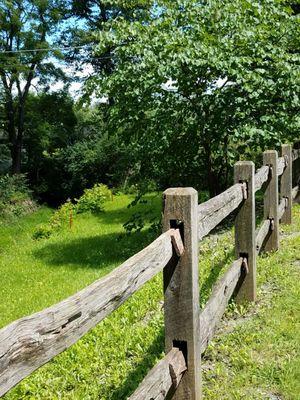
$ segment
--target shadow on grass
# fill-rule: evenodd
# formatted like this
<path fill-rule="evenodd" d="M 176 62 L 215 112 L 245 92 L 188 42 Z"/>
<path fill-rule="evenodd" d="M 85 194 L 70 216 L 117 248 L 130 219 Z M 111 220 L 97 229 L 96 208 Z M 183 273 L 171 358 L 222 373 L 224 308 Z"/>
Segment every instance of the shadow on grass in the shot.
<path fill-rule="evenodd" d="M 142 201 L 143 202 L 131 207 L 127 206 L 132 202 L 129 202 L 119 208 L 106 210 L 102 213 L 98 214 L 99 221 L 103 224 L 107 225 L 114 224 L 124 224 L 127 220 L 131 218 L 133 214 L 140 213 L 159 217 L 161 212 L 162 205 L 161 196 L 159 195 L 155 195 L 151 196 L 145 196 Z M 134 197 L 130 200 L 133 201 Z"/>
<path fill-rule="evenodd" d="M 210 293 L 211 289 L 218 279 L 223 268 L 229 261 L 231 259 L 233 259 L 234 253 L 234 249 L 233 249 L 224 256 L 213 268 L 211 268 L 209 275 L 203 283 L 200 290 L 201 298 L 201 300 L 205 300 L 205 302 L 207 301 Z"/>
<path fill-rule="evenodd" d="M 43 261 L 44 265 L 59 266 L 67 266 L 71 268 L 89 268 L 102 269 L 122 262 L 139 251 L 154 239 L 150 232 L 146 230 L 141 232 L 133 233 L 130 235 L 121 235 L 118 233 L 80 238 L 72 239 L 71 238 L 67 241 L 55 243 L 45 243 L 45 246 L 37 250 L 33 253 L 35 257 Z"/>
<path fill-rule="evenodd" d="M 125 399 L 136 390 L 148 372 L 156 363 L 156 359 L 162 352 L 164 348 L 164 330 L 162 327 L 160 331 L 151 344 L 148 348 L 144 357 L 140 363 L 136 366 L 134 370 L 129 373 L 126 378 L 122 385 L 116 389 L 112 389 L 110 399 L 115 400 Z"/>

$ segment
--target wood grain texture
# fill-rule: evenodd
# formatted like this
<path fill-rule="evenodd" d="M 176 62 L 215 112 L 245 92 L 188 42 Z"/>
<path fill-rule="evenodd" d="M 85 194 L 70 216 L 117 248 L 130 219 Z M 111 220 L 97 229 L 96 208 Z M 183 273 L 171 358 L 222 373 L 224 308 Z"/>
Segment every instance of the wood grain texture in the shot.
<path fill-rule="evenodd" d="M 279 220 L 281 220 L 283 215 L 284 215 L 288 202 L 286 198 L 282 198 L 279 204 L 278 209 L 278 216 Z"/>
<path fill-rule="evenodd" d="M 235 223 L 235 250 L 236 258 L 245 257 L 247 258 L 249 271 L 242 284 L 236 297 L 237 298 L 237 302 L 242 303 L 246 301 L 255 301 L 256 297 L 256 270 L 255 225 L 255 180 L 254 175 L 255 167 L 253 162 L 249 161 L 240 161 L 234 165 L 234 178 L 235 182 L 245 182 L 247 185 L 247 198 L 239 208 Z"/>
<path fill-rule="evenodd" d="M 172 348 L 168 354 L 160 361 L 150 371 L 141 383 L 138 388 L 127 400 L 165 400 L 168 395 L 168 399 L 176 390 L 187 368 L 183 353 L 177 348 Z"/>
<path fill-rule="evenodd" d="M 280 176 L 282 175 L 286 167 L 286 162 L 285 157 L 279 157 L 277 161 L 277 175 Z"/>
<path fill-rule="evenodd" d="M 215 332 L 224 313 L 228 303 L 242 275 L 242 267 L 244 260 L 242 257 L 234 262 L 222 278 L 217 282 L 212 291 L 212 293 L 206 305 L 200 314 L 200 323 L 199 330 L 201 341 L 201 352 L 203 353 L 210 341 L 213 337 Z"/>
<path fill-rule="evenodd" d="M 281 155 L 285 158 L 286 162 L 286 167 L 284 170 L 280 180 L 280 197 L 286 199 L 286 207 L 283 214 L 280 219 L 281 223 L 288 224 L 292 224 L 292 168 L 293 164 L 292 157 L 292 146 L 284 144 L 281 148 Z"/>
<path fill-rule="evenodd" d="M 294 142 L 293 155 L 293 167 L 292 176 L 293 174 L 292 184 L 293 188 L 298 187 L 300 188 L 300 141 L 299 141 L 295 143 Z M 296 193 L 293 189 L 293 201 L 296 203 L 300 204 L 300 191 L 299 189 Z"/>
<path fill-rule="evenodd" d="M 180 258 L 174 259 L 164 268 L 164 292 L 165 352 L 168 353 L 174 347 L 179 347 L 184 354 L 187 360 L 188 370 L 184 375 L 178 388 L 172 398 L 174 400 L 200 400 L 201 396 L 201 363 L 200 340 L 198 332 L 199 322 L 199 291 L 198 258 L 197 218 L 198 196 L 197 191 L 191 188 L 172 188 L 164 191 L 164 207 L 163 226 L 166 231 L 177 224 L 180 230 L 183 234 L 184 252 Z"/>
<path fill-rule="evenodd" d="M 292 180 L 292 184 L 293 188 L 298 187 L 300 188 L 300 142 L 298 142 L 294 144 L 293 154 L 293 158 L 294 162 L 293 163 L 293 167 L 292 176 L 293 176 Z M 293 201 L 296 203 L 300 204 L 300 190 L 297 191 L 293 190 Z"/>
<path fill-rule="evenodd" d="M 264 220 L 268 219 L 273 220 L 273 229 L 267 239 L 264 245 L 264 250 L 267 251 L 278 250 L 279 246 L 279 229 L 278 206 L 279 199 L 278 190 L 278 184 L 277 161 L 278 157 L 277 152 L 278 151 L 273 150 L 269 151 L 264 151 L 263 156 L 264 164 L 269 166 L 271 169 L 271 177 L 266 188 L 264 196 Z"/>
<path fill-rule="evenodd" d="M 255 192 L 261 189 L 264 183 L 268 181 L 269 177 L 270 168 L 267 166 L 265 165 L 258 169 L 255 175 Z"/>
<path fill-rule="evenodd" d="M 73 344 L 92 328 L 121 305 L 124 301 L 164 268 L 173 256 L 173 247 L 171 243 L 171 237 L 174 233 L 173 229 L 163 234 L 143 250 L 129 259 L 109 274 L 74 295 L 55 305 L 40 312 L 16 321 L 0 330 L 0 397 L 36 369 L 50 360 Z"/>
<path fill-rule="evenodd" d="M 245 196 L 246 186 L 241 183 L 237 183 L 219 195 L 214 197 L 198 206 L 198 239 L 200 240 L 210 232 L 214 228 L 224 219 L 236 209 L 243 201 Z"/>
<path fill-rule="evenodd" d="M 171 240 L 175 251 L 178 257 L 182 256 L 184 252 L 184 246 L 181 235 L 179 229 L 172 229 L 171 232 Z"/>
<path fill-rule="evenodd" d="M 263 245 L 264 242 L 271 229 L 271 221 L 268 219 L 261 224 L 261 225 L 256 232 L 256 251 L 258 255 L 262 249 Z"/>

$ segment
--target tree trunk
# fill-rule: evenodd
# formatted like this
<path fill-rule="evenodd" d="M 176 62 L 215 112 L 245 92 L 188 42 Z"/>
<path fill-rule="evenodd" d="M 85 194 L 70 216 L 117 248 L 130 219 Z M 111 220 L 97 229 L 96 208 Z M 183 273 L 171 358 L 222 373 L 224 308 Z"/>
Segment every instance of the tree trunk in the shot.
<path fill-rule="evenodd" d="M 6 129 L 8 134 L 11 157 L 12 162 L 11 171 L 12 174 L 19 174 L 21 171 L 21 164 L 22 142 L 22 135 L 17 134 L 15 123 L 16 119 L 16 110 L 14 106 L 13 101 L 11 97 L 6 100 L 5 108 L 7 123 Z"/>
<path fill-rule="evenodd" d="M 19 174 L 21 173 L 21 169 L 22 149 L 22 142 L 23 142 L 22 138 L 18 138 L 12 145 L 11 147 L 11 151 L 12 165 L 11 170 L 12 174 Z"/>

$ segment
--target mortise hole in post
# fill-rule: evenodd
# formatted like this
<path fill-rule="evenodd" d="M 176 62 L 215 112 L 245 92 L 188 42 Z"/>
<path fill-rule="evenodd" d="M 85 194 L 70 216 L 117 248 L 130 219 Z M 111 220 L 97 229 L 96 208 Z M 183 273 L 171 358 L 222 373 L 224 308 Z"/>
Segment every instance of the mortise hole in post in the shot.
<path fill-rule="evenodd" d="M 239 280 L 234 290 L 233 296 L 235 297 L 238 295 L 239 291 L 242 286 L 243 282 L 247 275 L 247 269 L 245 266 L 243 261 L 241 268 L 241 275 Z M 249 258 L 248 253 L 242 252 L 240 254 L 239 252 L 239 257 L 247 260 L 247 264 L 248 264 L 248 260 Z"/>
<path fill-rule="evenodd" d="M 248 253 L 241 252 L 240 254 L 239 252 L 239 257 L 247 260 L 247 265 L 248 263 L 248 257 L 249 259 Z M 244 264 L 244 263 L 243 261 L 242 267 L 242 271 L 244 275 L 247 275 L 247 268 Z"/>
<path fill-rule="evenodd" d="M 188 367 L 188 354 L 187 341 L 185 341 L 173 340 L 173 347 L 178 348 L 183 354 L 186 363 L 187 369 Z"/>
<path fill-rule="evenodd" d="M 244 180 L 239 180 L 239 183 L 245 185 L 242 188 L 243 196 L 244 200 L 247 200 L 249 191 L 249 186 L 248 181 Z"/>
<path fill-rule="evenodd" d="M 170 220 L 170 228 L 173 229 L 179 229 L 181 237 L 183 243 L 184 245 L 184 225 L 183 221 L 179 220 L 175 219 L 177 220 Z"/>

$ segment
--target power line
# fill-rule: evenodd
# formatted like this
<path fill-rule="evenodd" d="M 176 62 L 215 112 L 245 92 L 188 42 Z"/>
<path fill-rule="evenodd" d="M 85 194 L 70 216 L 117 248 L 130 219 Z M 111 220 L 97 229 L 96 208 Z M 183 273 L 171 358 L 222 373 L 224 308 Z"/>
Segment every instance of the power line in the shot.
<path fill-rule="evenodd" d="M 80 46 L 64 47 L 49 48 L 45 48 L 29 49 L 14 50 L 10 50 L 0 51 L 0 54 L 22 53 L 27 53 L 44 51 L 53 52 L 51 51 L 70 50 L 81 49 L 85 48 L 90 45 L 84 45 Z"/>
<path fill-rule="evenodd" d="M 31 62 L 21 62 L 14 64 L 0 64 L 0 68 L 19 68 L 27 66 L 32 64 L 32 60 Z M 105 60 L 112 59 L 115 57 L 113 56 L 104 56 L 100 57 L 94 57 L 95 59 L 100 60 Z M 43 65 L 43 63 L 39 64 L 42 65 Z"/>

